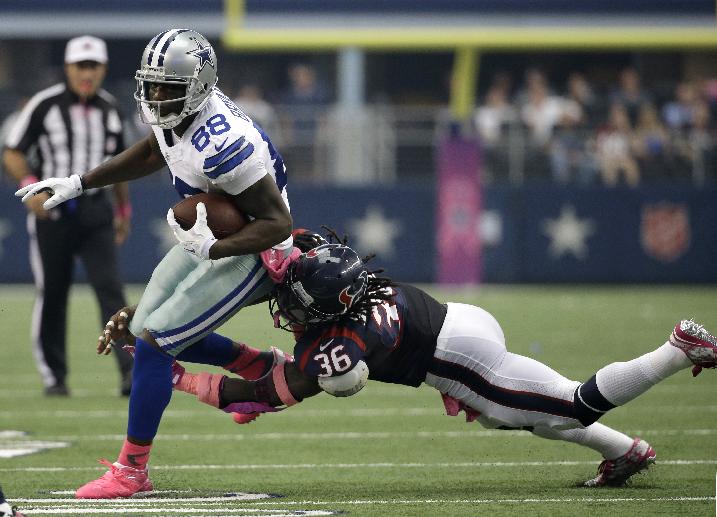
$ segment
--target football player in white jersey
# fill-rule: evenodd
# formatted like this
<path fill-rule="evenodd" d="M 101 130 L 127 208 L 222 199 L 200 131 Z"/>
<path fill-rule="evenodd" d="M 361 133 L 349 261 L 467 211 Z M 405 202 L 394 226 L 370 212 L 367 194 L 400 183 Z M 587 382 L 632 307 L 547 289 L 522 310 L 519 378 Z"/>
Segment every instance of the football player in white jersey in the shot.
<path fill-rule="evenodd" d="M 233 236 L 217 240 L 206 224 L 206 207 L 197 205 L 197 223 L 187 231 L 180 229 L 170 208 L 167 218 L 179 242 L 158 264 L 132 317 L 130 331 L 137 336 L 127 435 L 116 463 L 104 462 L 110 470 L 77 490 L 77 498 L 121 498 L 152 489 L 147 470 L 150 449 L 164 411 L 172 395 L 172 364 L 175 358 L 220 366 L 251 379 L 269 370 L 275 354 L 239 345 L 213 331 L 243 307 L 267 297 L 274 282 L 281 279 L 291 259 L 297 256 L 291 237 L 292 224 L 286 192 L 287 177 L 283 161 L 267 136 L 244 113 L 217 89 L 217 58 L 211 45 L 203 35 L 188 29 L 171 29 L 156 35 L 145 48 L 137 74 L 135 98 L 141 118 L 153 128 L 147 138 L 89 172 L 38 182 L 15 193 L 24 200 L 44 190 L 53 194 L 44 204 L 45 210 L 80 195 L 86 190 L 144 177 L 168 165 L 176 188 L 182 196 L 214 191 L 232 195 L 236 206 L 252 220 Z M 97 353 L 110 353 L 105 343 L 101 343 Z"/>

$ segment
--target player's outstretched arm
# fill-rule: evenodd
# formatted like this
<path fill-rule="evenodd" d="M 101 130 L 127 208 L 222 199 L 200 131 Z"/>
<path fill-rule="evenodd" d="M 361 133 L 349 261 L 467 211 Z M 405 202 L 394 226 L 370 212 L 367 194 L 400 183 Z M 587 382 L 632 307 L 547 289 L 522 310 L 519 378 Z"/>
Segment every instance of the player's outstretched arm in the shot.
<path fill-rule="evenodd" d="M 140 178 L 148 175 L 162 168 L 166 164 L 153 131 L 146 138 L 136 143 L 124 151 L 82 176 L 84 188 L 95 188 Z"/>
<path fill-rule="evenodd" d="M 26 186 L 15 192 L 15 196 L 22 197 L 22 201 L 26 202 L 38 194 L 47 193 L 52 194 L 42 205 L 45 210 L 49 210 L 64 202 L 79 196 L 87 189 L 100 187 L 134 179 L 145 176 L 161 168 L 165 163 L 153 133 L 146 138 L 82 176 L 75 174 L 68 177 L 58 178 L 49 178 Z"/>
<path fill-rule="evenodd" d="M 286 405 L 285 395 L 280 395 L 281 388 L 277 389 L 277 376 L 270 374 L 256 381 L 250 381 L 234 378 L 226 378 L 222 387 L 221 400 L 223 406 L 241 402 L 254 402 L 265 403 L 274 407 Z M 298 402 L 315 395 L 322 391 L 316 379 L 308 377 L 301 372 L 295 363 L 289 362 L 283 366 L 283 377 L 291 396 Z"/>

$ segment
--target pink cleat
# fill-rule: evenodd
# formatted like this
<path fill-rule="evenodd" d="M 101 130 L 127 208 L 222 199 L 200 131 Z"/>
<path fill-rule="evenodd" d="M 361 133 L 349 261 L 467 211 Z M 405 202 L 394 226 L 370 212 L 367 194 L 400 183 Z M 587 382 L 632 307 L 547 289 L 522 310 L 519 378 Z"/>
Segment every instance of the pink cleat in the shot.
<path fill-rule="evenodd" d="M 109 471 L 99 478 L 84 485 L 76 491 L 75 497 L 79 499 L 108 499 L 129 497 L 137 493 L 152 491 L 153 487 L 151 482 L 148 477 L 148 469 L 141 470 L 125 466 L 118 463 L 111 463 L 106 460 L 100 460 L 101 463 L 109 467 Z"/>
<path fill-rule="evenodd" d="M 684 352 L 687 356 L 695 365 L 692 371 L 694 376 L 698 375 L 703 368 L 717 368 L 717 339 L 712 335 L 701 325 L 691 320 L 683 320 L 676 325 L 669 339 L 670 343 Z"/>
<path fill-rule="evenodd" d="M 631 448 L 623 455 L 615 459 L 609 460 L 605 460 L 598 466 L 598 476 L 585 482 L 583 486 L 592 487 L 598 487 L 607 486 L 616 487 L 625 486 L 630 477 L 639 472 L 646 469 L 651 465 L 655 463 L 656 454 L 654 449 L 645 441 L 639 438 L 635 438 Z"/>

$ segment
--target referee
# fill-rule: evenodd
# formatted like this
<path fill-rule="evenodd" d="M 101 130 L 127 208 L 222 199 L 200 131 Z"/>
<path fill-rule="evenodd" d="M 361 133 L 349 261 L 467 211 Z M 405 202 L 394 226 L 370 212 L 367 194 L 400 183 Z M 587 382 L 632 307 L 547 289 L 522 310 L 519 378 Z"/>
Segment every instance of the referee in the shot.
<path fill-rule="evenodd" d="M 128 236 L 131 211 L 126 183 L 113 187 L 114 207 L 105 190 L 97 189 L 54 209 L 45 212 L 41 204 L 50 196 L 46 193 L 37 195 L 27 203 L 30 244 L 30 260 L 37 292 L 32 321 L 32 338 L 35 358 L 48 396 L 68 396 L 66 348 L 66 329 L 68 294 L 72 281 L 74 258 L 80 257 L 99 302 L 103 324 L 120 308 L 126 305 L 122 285 L 119 279 L 116 249 Z M 100 87 L 105 75 L 108 58 L 105 41 L 91 36 L 82 36 L 69 40 L 65 50 L 65 82 L 50 87 L 34 95 L 20 113 L 6 140 L 3 159 L 6 170 L 23 186 L 50 177 L 67 177 L 74 173 L 82 174 L 124 150 L 122 123 L 114 98 Z M 128 396 L 131 388 L 132 357 L 126 352 L 115 346 L 121 378 L 121 395 Z M 30 166 L 27 155 L 36 150 L 39 161 L 36 168 Z"/>

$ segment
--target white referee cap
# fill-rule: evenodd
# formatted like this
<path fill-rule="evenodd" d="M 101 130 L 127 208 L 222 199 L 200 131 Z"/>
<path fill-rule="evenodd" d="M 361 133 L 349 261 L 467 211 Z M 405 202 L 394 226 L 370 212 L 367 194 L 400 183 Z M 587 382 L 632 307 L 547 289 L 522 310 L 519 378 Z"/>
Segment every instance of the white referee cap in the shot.
<path fill-rule="evenodd" d="M 106 43 L 103 40 L 93 36 L 85 35 L 70 39 L 66 45 L 65 54 L 65 63 L 69 64 L 84 61 L 94 61 L 99 63 L 106 64 L 108 60 Z"/>

